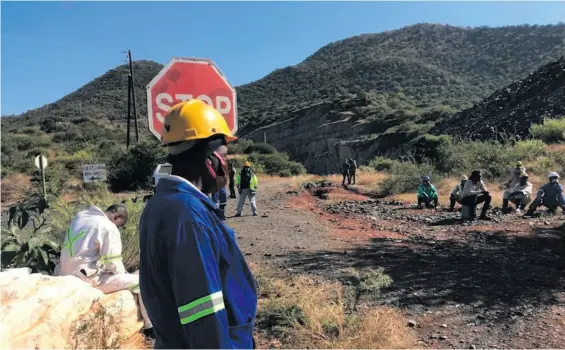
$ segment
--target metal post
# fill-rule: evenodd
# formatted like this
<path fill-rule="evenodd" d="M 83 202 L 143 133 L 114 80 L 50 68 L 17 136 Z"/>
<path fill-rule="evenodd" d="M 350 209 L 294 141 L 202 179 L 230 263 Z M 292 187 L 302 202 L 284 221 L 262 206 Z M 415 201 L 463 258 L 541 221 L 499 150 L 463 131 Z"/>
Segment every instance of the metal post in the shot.
<path fill-rule="evenodd" d="M 42 182 L 43 194 L 45 200 L 46 198 L 46 187 L 45 174 L 43 162 L 43 156 L 40 155 L 39 159 L 41 175 L 42 175 Z"/>

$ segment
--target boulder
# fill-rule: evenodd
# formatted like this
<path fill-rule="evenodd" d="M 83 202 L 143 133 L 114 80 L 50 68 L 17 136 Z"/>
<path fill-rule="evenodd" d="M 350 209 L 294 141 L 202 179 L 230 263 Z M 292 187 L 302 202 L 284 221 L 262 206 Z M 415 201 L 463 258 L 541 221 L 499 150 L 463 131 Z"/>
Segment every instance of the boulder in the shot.
<path fill-rule="evenodd" d="M 39 274 L 31 274 L 28 268 L 8 270 L 0 273 L 1 304 L 0 309 L 1 349 L 32 348 L 36 349 L 49 348 L 115 348 L 129 341 L 143 326 L 137 307 L 136 297 L 130 291 L 122 291 L 106 295 L 88 284 L 73 276 L 65 276 L 57 277 Z"/>

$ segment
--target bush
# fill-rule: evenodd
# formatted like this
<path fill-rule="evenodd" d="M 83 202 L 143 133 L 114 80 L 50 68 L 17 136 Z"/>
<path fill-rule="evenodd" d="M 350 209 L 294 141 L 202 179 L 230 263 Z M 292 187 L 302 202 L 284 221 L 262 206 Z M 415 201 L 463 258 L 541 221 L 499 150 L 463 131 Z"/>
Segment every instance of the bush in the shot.
<path fill-rule="evenodd" d="M 438 174 L 433 166 L 426 163 L 422 164 L 397 162 L 392 165 L 390 170 L 391 176 L 382 181 L 379 193 L 384 196 L 389 195 L 394 195 L 398 194 L 416 192 L 418 184 L 421 183 L 423 176 L 427 175 L 431 177 L 432 182 L 438 183 L 443 178 Z"/>
<path fill-rule="evenodd" d="M 513 152 L 517 160 L 533 160 L 545 154 L 546 153 L 545 149 L 545 145 L 542 141 L 538 140 L 522 140 L 524 141 L 519 141 L 514 145 Z"/>
<path fill-rule="evenodd" d="M 530 130 L 531 134 L 534 138 L 539 139 L 547 143 L 554 143 L 565 142 L 565 116 L 558 119 L 544 119 L 543 124 L 533 124 Z"/>
<path fill-rule="evenodd" d="M 112 157 L 109 163 L 108 181 L 113 192 L 130 191 L 134 191 L 140 189 L 146 189 L 152 187 L 151 179 L 154 171 L 157 165 L 166 161 L 166 150 L 156 144 L 146 143 L 140 143 L 125 153 L 119 153 Z"/>
<path fill-rule="evenodd" d="M 402 162 L 389 158 L 376 156 L 373 160 L 372 159 L 369 163 L 369 167 L 370 167 L 377 171 L 390 171 L 394 165 Z"/>

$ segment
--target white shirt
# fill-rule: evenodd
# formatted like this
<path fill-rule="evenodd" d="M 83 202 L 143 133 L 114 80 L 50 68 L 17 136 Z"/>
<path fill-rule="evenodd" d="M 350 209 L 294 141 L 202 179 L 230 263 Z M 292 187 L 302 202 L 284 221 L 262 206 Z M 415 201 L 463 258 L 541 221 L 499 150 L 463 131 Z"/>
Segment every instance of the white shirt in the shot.
<path fill-rule="evenodd" d="M 61 255 L 60 262 L 55 272 L 56 275 L 75 275 L 82 278 L 80 270 L 84 270 L 87 278 L 93 278 L 105 273 L 109 273 L 118 274 L 127 272 L 122 261 L 122 245 L 120 233 L 118 229 L 114 223 L 108 219 L 104 212 L 96 206 L 92 206 L 86 210 L 79 212 L 75 217 L 66 233 Z"/>
<path fill-rule="evenodd" d="M 487 190 L 482 180 L 474 184 L 472 180 L 471 181 L 470 179 L 466 181 L 462 191 L 461 198 L 464 198 L 471 195 L 479 195 L 486 191 L 488 191 Z"/>

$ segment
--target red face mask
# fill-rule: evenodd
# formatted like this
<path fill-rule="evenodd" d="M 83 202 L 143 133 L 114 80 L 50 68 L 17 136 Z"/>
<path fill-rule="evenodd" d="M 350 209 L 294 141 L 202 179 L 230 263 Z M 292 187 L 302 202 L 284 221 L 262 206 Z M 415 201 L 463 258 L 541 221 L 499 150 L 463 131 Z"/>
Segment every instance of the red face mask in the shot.
<path fill-rule="evenodd" d="M 227 165 L 227 161 L 217 152 L 213 152 L 210 156 L 206 161 L 206 165 L 210 175 L 214 178 L 219 189 L 224 187 L 227 183 L 227 178 L 226 174 L 228 173 Z M 210 157 L 216 158 L 219 162 L 219 166 L 215 170 Z"/>

